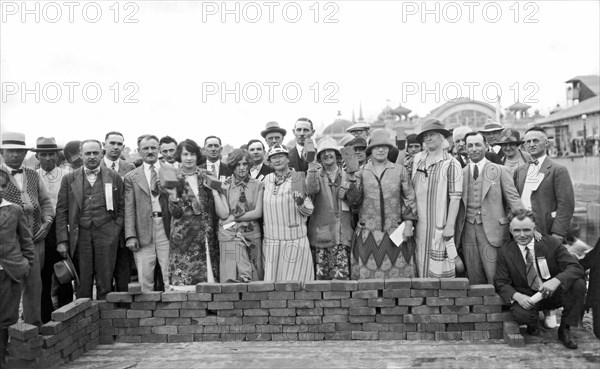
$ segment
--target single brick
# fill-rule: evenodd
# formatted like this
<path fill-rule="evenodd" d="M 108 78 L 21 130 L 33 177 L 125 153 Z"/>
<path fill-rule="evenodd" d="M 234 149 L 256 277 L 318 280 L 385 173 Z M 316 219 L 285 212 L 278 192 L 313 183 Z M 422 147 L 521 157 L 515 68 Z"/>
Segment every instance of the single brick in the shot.
<path fill-rule="evenodd" d="M 269 316 L 244 316 L 243 319 L 243 324 L 268 324 L 269 320 Z"/>
<path fill-rule="evenodd" d="M 461 340 L 462 338 L 462 332 L 454 331 L 450 332 L 435 332 L 435 339 L 436 341 L 457 340 Z"/>
<path fill-rule="evenodd" d="M 362 324 L 358 323 L 351 323 L 341 322 L 335 324 L 336 328 L 336 331 L 357 331 L 362 329 Z"/>
<path fill-rule="evenodd" d="M 470 310 L 469 306 L 442 306 L 441 309 L 441 314 L 457 314 L 461 315 L 462 314 L 469 314 Z"/>
<path fill-rule="evenodd" d="M 92 306 L 91 299 L 87 298 L 80 298 L 52 312 L 52 320 L 57 321 L 64 321 L 70 319 L 74 317 L 79 313 L 83 313 L 82 316 L 85 315 L 84 311 Z M 126 295 L 130 297 L 132 295 Z"/>
<path fill-rule="evenodd" d="M 363 316 L 365 315 L 350 315 L 349 318 L 349 322 L 354 323 L 366 323 L 375 322 L 375 316 L 373 315 Z"/>
<path fill-rule="evenodd" d="M 418 315 L 408 314 L 403 316 L 403 322 L 406 323 L 430 323 L 431 321 L 431 315 Z"/>
<path fill-rule="evenodd" d="M 320 316 L 297 316 L 296 319 L 296 324 L 318 324 L 322 323 L 322 320 Z"/>
<path fill-rule="evenodd" d="M 166 326 L 180 326 L 191 325 L 191 318 L 166 318 Z"/>
<path fill-rule="evenodd" d="M 351 298 L 349 299 L 335 300 L 331 300 L 332 302 L 337 301 L 339 304 L 341 301 L 341 307 L 349 307 L 347 308 L 356 307 L 367 307 L 368 305 L 368 300 L 366 299 L 355 299 Z M 329 300 L 323 300 L 323 302 L 327 302 Z"/>
<path fill-rule="evenodd" d="M 430 319 L 431 323 L 458 323 L 459 316 L 455 314 L 434 314 L 436 315 L 431 315 Z"/>
<path fill-rule="evenodd" d="M 128 284 L 128 293 L 132 295 L 137 295 L 142 293 L 142 287 L 140 283 L 137 283 L 133 282 Z"/>
<path fill-rule="evenodd" d="M 462 339 L 465 340 L 469 341 L 476 340 L 486 340 L 490 338 L 489 336 L 489 332 L 487 331 L 463 331 L 462 334 Z"/>
<path fill-rule="evenodd" d="M 352 331 L 352 340 L 378 340 L 379 338 L 379 332 L 372 332 L 356 331 Z"/>
<path fill-rule="evenodd" d="M 283 325 L 283 333 L 287 333 L 289 332 L 293 333 L 304 332 L 308 332 L 308 329 L 309 325 L 305 324 L 296 324 L 294 325 Z"/>
<path fill-rule="evenodd" d="M 413 278 L 411 282 L 411 289 L 440 289 L 440 279 L 438 278 Z"/>
<path fill-rule="evenodd" d="M 116 304 L 112 303 L 108 303 L 104 301 L 97 301 L 97 304 L 98 308 L 100 311 L 105 310 L 112 310 L 116 308 Z"/>
<path fill-rule="evenodd" d="M 244 309 L 243 311 L 243 315 L 246 316 L 268 316 L 269 314 L 269 310 L 267 309 L 257 308 L 255 309 Z"/>
<path fill-rule="evenodd" d="M 489 322 L 501 322 L 512 321 L 513 319 L 511 312 L 502 312 L 498 313 L 495 313 L 487 314 L 487 319 L 485 319 Z"/>
<path fill-rule="evenodd" d="M 242 300 L 256 301 L 267 300 L 268 298 L 268 292 L 245 292 L 247 293 L 242 293 Z"/>
<path fill-rule="evenodd" d="M 484 296 L 484 305 L 505 305 L 505 303 L 503 299 L 500 296 L 496 295 L 494 296 Z"/>
<path fill-rule="evenodd" d="M 455 305 L 458 306 L 480 305 L 484 304 L 483 303 L 483 297 L 464 297 L 462 298 L 455 298 Z"/>
<path fill-rule="evenodd" d="M 332 280 L 331 283 L 331 291 L 354 291 L 358 290 L 358 281 L 352 280 Z"/>
<path fill-rule="evenodd" d="M 380 323 L 374 322 L 376 323 L 363 323 L 363 331 L 376 331 L 378 332 L 383 331 L 387 331 L 391 330 L 389 324 L 385 323 Z"/>
<path fill-rule="evenodd" d="M 376 315 L 376 317 L 375 321 L 378 323 L 403 323 L 403 316 L 401 315 Z"/>
<path fill-rule="evenodd" d="M 161 300 L 161 292 L 159 291 L 153 291 L 149 292 L 144 292 L 140 294 L 134 296 L 134 301 L 139 302 L 157 302 Z"/>
<path fill-rule="evenodd" d="M 221 293 L 221 286 L 220 284 L 212 283 L 200 283 L 196 284 L 196 292 L 199 293 Z"/>
<path fill-rule="evenodd" d="M 152 334 L 148 335 L 142 335 L 142 343 L 166 343 L 167 341 L 167 334 Z"/>
<path fill-rule="evenodd" d="M 52 321 L 50 321 L 40 327 L 40 334 L 49 336 L 52 335 L 56 335 L 60 333 L 61 331 L 67 327 L 67 324 L 62 322 Z"/>
<path fill-rule="evenodd" d="M 297 316 L 322 316 L 323 314 L 323 308 L 297 308 L 296 311 Z"/>
<path fill-rule="evenodd" d="M 131 318 L 125 319 L 113 319 L 113 327 L 117 328 L 121 328 L 138 327 L 139 325 L 139 319 Z"/>
<path fill-rule="evenodd" d="M 152 334 L 150 325 L 145 327 L 136 327 L 126 328 L 125 331 L 125 335 L 133 335 Z"/>
<path fill-rule="evenodd" d="M 387 289 L 383 291 L 383 297 L 388 298 L 404 298 L 411 297 L 411 290 L 409 289 L 397 289 L 389 290 Z"/>
<path fill-rule="evenodd" d="M 208 310 L 217 310 L 232 309 L 234 308 L 233 303 L 232 301 L 221 301 L 217 302 L 208 302 Z"/>
<path fill-rule="evenodd" d="M 247 291 L 250 292 L 263 292 L 274 291 L 275 287 L 274 282 L 262 281 L 253 281 L 248 284 Z"/>
<path fill-rule="evenodd" d="M 117 309 L 113 310 L 104 310 L 100 312 L 102 317 L 100 318 L 105 319 L 126 318 L 126 314 L 127 310 L 125 309 Z"/>
<path fill-rule="evenodd" d="M 287 306 L 287 300 L 262 300 L 264 301 L 260 301 L 260 307 L 263 308 L 286 308 Z"/>
<path fill-rule="evenodd" d="M 212 301 L 212 293 L 196 292 L 189 292 L 188 295 L 188 301 L 199 301 L 208 302 Z"/>
<path fill-rule="evenodd" d="M 424 341 L 435 340 L 435 333 L 433 332 L 408 332 L 406 333 L 407 337 L 407 340 L 414 341 Z"/>
<path fill-rule="evenodd" d="M 304 285 L 304 289 L 307 291 L 316 291 L 320 292 L 327 291 L 331 291 L 331 281 L 307 281 Z"/>
<path fill-rule="evenodd" d="M 269 309 L 269 315 L 275 317 L 285 317 L 293 316 L 297 315 L 295 309 L 291 308 L 286 308 L 282 309 Z"/>
<path fill-rule="evenodd" d="M 413 332 L 417 330 L 417 324 L 413 324 L 412 323 L 408 324 L 390 324 L 390 330 L 396 332 Z"/>
<path fill-rule="evenodd" d="M 502 311 L 502 307 L 499 305 L 476 305 L 472 307 L 472 312 L 475 313 L 499 313 Z"/>
<path fill-rule="evenodd" d="M 166 291 L 168 292 L 163 292 L 161 296 L 161 301 L 166 302 L 178 302 L 187 301 L 187 296 L 188 292 L 184 291 Z"/>
<path fill-rule="evenodd" d="M 262 306 L 260 301 L 252 300 L 246 300 L 244 301 L 235 301 L 234 304 L 234 308 L 237 309 L 258 309 Z"/>
<path fill-rule="evenodd" d="M 358 289 L 361 290 L 383 290 L 384 288 L 385 283 L 383 279 L 365 279 L 361 280 L 358 280 Z"/>
<path fill-rule="evenodd" d="M 275 333 L 273 334 L 272 335 L 272 340 L 275 341 L 297 341 L 298 339 L 298 333 Z"/>
<path fill-rule="evenodd" d="M 130 309 L 135 310 L 156 310 L 157 305 L 156 302 L 152 301 L 146 301 L 144 302 L 132 302 L 130 306 Z"/>
<path fill-rule="evenodd" d="M 487 284 L 484 284 L 480 285 L 470 285 L 468 291 L 468 296 L 471 297 L 493 296 L 496 295 L 495 289 L 493 285 Z"/>
<path fill-rule="evenodd" d="M 213 297 L 213 301 L 215 302 L 228 301 L 239 301 L 240 299 L 240 293 L 234 292 L 236 293 L 227 293 L 215 294 Z"/>
<path fill-rule="evenodd" d="M 476 323 L 474 324 L 475 328 L 475 330 L 480 331 L 486 330 L 489 331 L 498 330 L 502 330 L 503 328 L 503 322 L 485 322 L 481 323 Z"/>
<path fill-rule="evenodd" d="M 292 300 L 288 301 L 287 306 L 290 308 L 314 308 L 314 300 Z"/>
<path fill-rule="evenodd" d="M 335 323 L 331 322 L 332 323 L 327 323 L 315 325 L 308 325 L 308 331 L 311 332 L 326 332 L 324 333 L 331 332 L 335 332 L 336 328 L 335 327 Z"/>
<path fill-rule="evenodd" d="M 421 297 L 412 297 L 410 298 L 398 298 L 398 306 L 416 306 L 424 304 L 425 298 Z"/>
<path fill-rule="evenodd" d="M 127 292 L 111 292 L 106 295 L 106 301 L 110 303 L 127 302 L 132 302 L 134 297 Z"/>
<path fill-rule="evenodd" d="M 277 291 L 271 291 L 273 292 L 268 292 L 268 299 L 271 300 L 290 300 L 294 299 L 294 294 L 293 292 Z"/>
<path fill-rule="evenodd" d="M 428 297 L 426 299 L 426 305 L 431 306 L 449 306 L 454 305 L 454 299 L 452 298 L 429 297 Z"/>
<path fill-rule="evenodd" d="M 177 310 L 182 308 L 182 302 L 161 302 L 157 303 L 157 310 Z"/>
<path fill-rule="evenodd" d="M 449 331 L 465 331 L 474 330 L 474 323 L 448 323 L 447 326 L 446 330 Z"/>
<path fill-rule="evenodd" d="M 380 295 L 378 290 L 360 290 L 358 291 L 353 291 L 352 294 L 352 298 L 358 298 L 365 299 L 372 298 L 376 298 Z"/>
<path fill-rule="evenodd" d="M 166 342 L 173 343 L 194 342 L 194 338 L 193 334 L 169 334 Z"/>
<path fill-rule="evenodd" d="M 381 308 L 381 311 L 380 311 L 382 315 L 401 315 L 408 314 L 409 310 L 409 306 L 398 306 L 394 307 L 387 307 Z"/>
<path fill-rule="evenodd" d="M 269 319 L 269 324 L 295 324 L 296 321 L 294 316 L 270 316 Z"/>
<path fill-rule="evenodd" d="M 506 333 L 513 334 L 517 334 L 520 332 L 520 328 L 518 324 L 516 322 L 512 321 L 504 321 L 506 322 L 502 322 L 503 326 L 503 331 Z"/>
<path fill-rule="evenodd" d="M 220 341 L 220 336 L 222 336 L 218 333 L 214 334 L 194 334 L 194 342 L 215 342 Z"/>
<path fill-rule="evenodd" d="M 217 323 L 217 317 L 215 316 L 205 316 L 207 317 L 195 318 L 191 318 L 191 324 L 194 325 L 204 325 L 209 326 L 218 324 Z"/>
<path fill-rule="evenodd" d="M 170 310 L 158 310 L 154 311 L 154 317 L 171 318 L 175 317 L 179 317 L 180 310 L 172 309 Z"/>
<path fill-rule="evenodd" d="M 485 322 L 486 320 L 486 314 L 475 314 L 471 313 L 471 314 L 460 315 L 459 318 L 459 323 L 468 323 Z"/>
<path fill-rule="evenodd" d="M 298 291 L 300 292 L 295 292 L 295 294 L 294 298 L 297 300 L 318 300 L 322 299 L 322 295 L 321 292 L 317 291 Z"/>
<path fill-rule="evenodd" d="M 353 307 L 349 308 L 349 314 L 352 315 L 375 315 L 376 313 L 376 309 L 372 307 Z"/>
<path fill-rule="evenodd" d="M 469 287 L 469 280 L 466 278 L 440 278 L 440 288 L 443 290 L 467 290 Z"/>
<path fill-rule="evenodd" d="M 156 326 L 152 327 L 152 333 L 155 334 L 176 334 L 178 333 L 177 326 L 166 325 L 164 326 Z"/>
<path fill-rule="evenodd" d="M 379 332 L 379 336 L 378 339 L 381 340 L 405 340 L 406 338 L 406 333 L 402 332 Z"/>
<path fill-rule="evenodd" d="M 301 341 L 317 341 L 324 340 L 325 334 L 326 333 L 318 332 L 301 332 L 303 333 L 298 333 L 298 340 Z"/>
<path fill-rule="evenodd" d="M 218 310 L 217 312 L 217 316 L 220 317 L 242 317 L 243 315 L 243 310 L 241 309 L 228 309 L 226 310 Z"/>
<path fill-rule="evenodd" d="M 327 315 L 348 315 L 349 313 L 349 309 L 347 308 L 324 308 L 324 314 Z"/>
<path fill-rule="evenodd" d="M 439 290 L 438 293 L 438 297 L 443 298 L 450 298 L 463 297 L 467 297 L 467 290 L 465 289 L 463 290 Z"/>
<path fill-rule="evenodd" d="M 435 289 L 411 289 L 410 292 L 411 293 L 411 297 L 437 297 L 438 295 L 439 290 Z"/>
<path fill-rule="evenodd" d="M 386 298 L 369 298 L 368 301 L 368 306 L 371 307 L 394 307 L 396 304 L 396 299 Z"/>
<path fill-rule="evenodd" d="M 441 323 L 425 323 L 421 324 L 417 324 L 417 331 L 420 332 L 441 332 L 446 331 L 446 325 Z"/>
<path fill-rule="evenodd" d="M 331 291 L 327 292 L 323 292 L 323 299 L 327 300 L 330 299 L 346 299 L 350 298 L 350 291 Z"/>
<path fill-rule="evenodd" d="M 181 308 L 184 309 L 207 309 L 208 305 L 208 303 L 203 301 L 197 301 L 193 300 L 195 301 L 188 301 L 182 302 L 182 304 Z"/>
<path fill-rule="evenodd" d="M 338 332 L 326 333 L 324 339 L 327 340 L 333 340 L 337 341 L 350 340 L 352 339 L 352 332 L 350 331 L 346 331 L 342 332 Z"/>
<path fill-rule="evenodd" d="M 152 317 L 152 310 L 127 310 L 126 318 L 147 318 Z"/>
<path fill-rule="evenodd" d="M 323 323 L 342 323 L 349 322 L 349 315 L 339 314 L 341 315 L 324 315 L 322 318 Z"/>
<path fill-rule="evenodd" d="M 247 292 L 248 288 L 247 284 L 243 283 L 222 283 L 221 286 L 221 293 L 232 293 Z"/>
<path fill-rule="evenodd" d="M 284 282 L 275 282 L 275 291 L 293 292 L 302 290 L 302 282 L 300 281 L 286 281 Z"/>
<path fill-rule="evenodd" d="M 391 279 L 385 279 L 384 283 L 384 287 L 386 290 L 393 289 L 395 290 L 400 289 L 410 289 L 412 284 L 412 280 L 409 278 L 395 278 Z"/>

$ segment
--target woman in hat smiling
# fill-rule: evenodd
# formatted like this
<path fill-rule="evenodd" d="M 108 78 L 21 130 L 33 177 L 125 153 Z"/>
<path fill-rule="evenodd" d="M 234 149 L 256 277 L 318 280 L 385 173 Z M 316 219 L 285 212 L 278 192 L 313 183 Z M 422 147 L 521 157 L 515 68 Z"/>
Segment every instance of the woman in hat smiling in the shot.
<path fill-rule="evenodd" d="M 432 118 L 423 123 L 422 132 L 417 135 L 417 140 L 423 143 L 425 150 L 415 155 L 410 163 L 412 182 L 415 188 L 419 218 L 416 229 L 416 240 L 417 244 L 416 257 L 419 277 L 451 277 L 455 276 L 454 265 L 454 254 L 449 256 L 445 246 L 450 246 L 454 233 L 454 227 L 460 204 L 462 192 L 462 172 L 460 163 L 447 152 L 443 150 L 443 145 L 450 133 L 438 119 Z"/>
<path fill-rule="evenodd" d="M 501 146 L 502 150 L 505 154 L 504 158 L 502 160 L 502 164 L 509 168 L 513 174 L 516 169 L 517 169 L 519 165 L 526 164 L 531 160 L 531 156 L 527 153 L 522 151 L 519 147 L 525 142 L 520 139 L 520 135 L 518 131 L 508 128 L 507 128 L 502 131 L 499 141 L 492 144 Z"/>
<path fill-rule="evenodd" d="M 408 174 L 403 166 L 388 161 L 388 153 L 392 146 L 390 136 L 387 130 L 382 129 L 373 130 L 367 149 L 367 154 L 371 154 L 371 161 L 364 165 L 356 174 L 352 173 L 348 175 L 350 185 L 346 194 L 349 202 L 353 206 L 359 207 L 359 222 L 357 226 L 352 249 L 353 260 L 351 273 L 353 279 L 392 278 L 403 277 L 414 277 L 416 272 L 412 257 L 415 244 L 411 242 L 396 246 L 389 237 L 404 221 L 405 227 L 403 234 L 406 240 L 413 236 L 413 222 L 417 217 L 415 197 L 414 191 Z"/>

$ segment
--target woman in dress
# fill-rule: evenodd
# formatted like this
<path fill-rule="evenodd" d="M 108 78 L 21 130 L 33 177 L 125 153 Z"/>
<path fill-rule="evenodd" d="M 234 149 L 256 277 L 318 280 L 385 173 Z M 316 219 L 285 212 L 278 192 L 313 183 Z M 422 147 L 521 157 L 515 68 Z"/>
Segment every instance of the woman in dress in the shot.
<path fill-rule="evenodd" d="M 337 158 L 341 156 L 334 139 L 326 137 L 321 140 L 318 145 L 316 156 L 318 162 L 310 162 L 306 178 L 307 194 L 311 196 L 315 209 L 309 220 L 308 231 L 308 238 L 313 251 L 315 262 L 317 280 L 349 279 L 350 275 L 349 251 L 352 237 L 351 214 L 348 204 L 343 200 L 347 181 L 345 173 L 337 163 Z"/>
<path fill-rule="evenodd" d="M 262 181 L 252 178 L 249 169 L 253 162 L 250 154 L 240 149 L 236 149 L 227 156 L 227 166 L 233 171 L 233 175 L 226 180 L 223 187 L 224 193 L 219 193 L 215 190 L 217 196 L 214 196 L 216 212 L 220 219 L 218 233 L 220 253 L 221 257 L 219 271 L 221 283 L 234 282 L 245 282 L 262 280 L 264 274 L 262 264 L 262 247 L 261 234 L 258 220 L 262 218 L 264 185 Z"/>
<path fill-rule="evenodd" d="M 453 244 L 454 227 L 460 204 L 462 192 L 462 171 L 460 163 L 447 152 L 443 150 L 443 146 L 450 134 L 439 120 L 433 118 L 423 122 L 423 131 L 416 137 L 424 146 L 424 151 L 415 155 L 409 164 L 413 186 L 416 194 L 418 218 L 416 230 L 416 241 L 417 245 L 416 254 L 418 277 L 455 277 L 455 247 L 449 256 L 446 247 L 452 248 Z"/>
<path fill-rule="evenodd" d="M 278 144 L 272 147 L 268 156 L 276 172 L 267 175 L 264 180 L 265 188 L 265 194 L 263 201 L 264 240 L 263 246 L 264 260 L 264 281 L 300 281 L 304 282 L 314 280 L 314 267 L 307 235 L 306 221 L 313 211 L 313 205 L 310 198 L 306 196 L 304 173 L 298 173 L 288 167 L 289 159 L 289 154 L 286 148 Z"/>
<path fill-rule="evenodd" d="M 170 244 L 170 265 L 169 270 L 171 285 L 176 286 L 194 285 L 201 282 L 218 282 L 219 252 L 213 230 L 215 211 L 213 196 L 213 192 L 208 186 L 208 176 L 206 171 L 198 167 L 198 163 L 202 157 L 199 146 L 192 140 L 188 139 L 179 143 L 175 155 L 177 161 L 181 163 L 180 167 L 177 172 L 178 185 L 176 189 L 169 190 L 169 208 L 172 218 Z"/>
<path fill-rule="evenodd" d="M 352 249 L 352 279 L 394 278 L 405 277 L 414 277 L 416 273 L 413 260 L 414 242 L 406 242 L 396 246 L 389 237 L 404 221 L 405 228 L 403 232 L 404 240 L 413 236 L 413 222 L 417 217 L 414 191 L 405 168 L 388 160 L 388 153 L 392 146 L 389 133 L 384 129 L 377 129 L 372 133 L 366 155 L 371 155 L 371 161 L 366 163 L 357 174 L 350 173 L 348 177 L 350 182 L 346 195 L 351 206 L 359 207 L 359 222 L 356 229 Z"/>
<path fill-rule="evenodd" d="M 522 151 L 520 148 L 524 141 L 520 140 L 520 135 L 518 131 L 506 127 L 501 133 L 499 141 L 491 144 L 501 146 L 502 150 L 505 154 L 504 158 L 502 158 L 502 164 L 506 166 L 513 173 L 521 165 L 531 162 L 531 156 L 527 153 Z"/>

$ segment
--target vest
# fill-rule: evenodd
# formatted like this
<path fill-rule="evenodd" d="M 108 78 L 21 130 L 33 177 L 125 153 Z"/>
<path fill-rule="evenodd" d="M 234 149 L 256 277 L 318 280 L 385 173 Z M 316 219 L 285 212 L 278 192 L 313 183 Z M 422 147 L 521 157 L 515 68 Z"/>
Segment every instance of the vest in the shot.
<path fill-rule="evenodd" d="M 84 228 L 90 228 L 92 224 L 99 227 L 112 220 L 112 216 L 106 209 L 106 202 L 105 198 L 104 185 L 101 178 L 101 172 L 98 176 L 93 187 L 91 186 L 84 172 L 83 175 L 83 203 L 82 210 L 79 222 L 79 225 Z"/>
<path fill-rule="evenodd" d="M 22 174 L 26 182 L 25 187 L 22 191 L 10 181 L 8 182 L 6 192 L 4 197 L 9 201 L 17 205 L 21 206 L 24 212 L 27 224 L 34 236 L 40 228 L 42 223 L 42 214 L 38 196 L 40 180 L 39 175 L 34 170 L 27 168 L 23 168 L 23 172 Z"/>
<path fill-rule="evenodd" d="M 472 174 L 471 172 L 469 176 L 468 189 L 467 203 L 466 216 L 466 221 L 472 224 L 482 224 L 481 210 L 482 196 L 483 173 L 480 174 L 477 180 L 473 180 Z"/>

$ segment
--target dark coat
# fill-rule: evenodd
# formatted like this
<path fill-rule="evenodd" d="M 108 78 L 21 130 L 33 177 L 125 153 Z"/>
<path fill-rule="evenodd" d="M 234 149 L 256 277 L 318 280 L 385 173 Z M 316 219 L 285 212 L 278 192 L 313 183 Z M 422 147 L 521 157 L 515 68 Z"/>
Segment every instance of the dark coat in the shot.
<path fill-rule="evenodd" d="M 589 278 L 589 283 L 586 300 L 586 306 L 590 307 L 594 304 L 600 304 L 600 238 L 599 238 L 594 248 L 586 254 L 584 258 L 580 260 L 580 263 L 585 270 L 590 269 Z M 600 319 L 600 317 L 595 317 L 595 319 Z"/>
<path fill-rule="evenodd" d="M 28 274 L 30 269 L 33 265 L 35 256 L 35 251 L 31 233 L 26 223 L 24 212 L 20 206 L 11 203 L 11 204 L 0 207 L 0 264 L 8 276 L 16 282 L 20 282 Z"/>
<path fill-rule="evenodd" d="M 302 158 L 301 158 L 299 153 L 296 147 L 294 146 L 293 148 L 289 150 L 289 161 L 288 166 L 293 169 L 297 172 L 306 172 L 308 169 L 308 162 Z"/>

